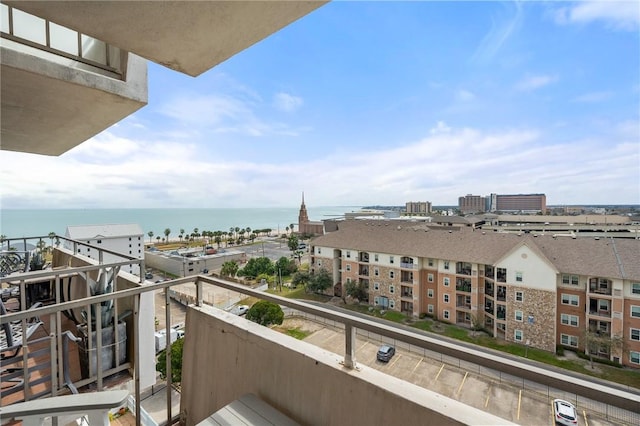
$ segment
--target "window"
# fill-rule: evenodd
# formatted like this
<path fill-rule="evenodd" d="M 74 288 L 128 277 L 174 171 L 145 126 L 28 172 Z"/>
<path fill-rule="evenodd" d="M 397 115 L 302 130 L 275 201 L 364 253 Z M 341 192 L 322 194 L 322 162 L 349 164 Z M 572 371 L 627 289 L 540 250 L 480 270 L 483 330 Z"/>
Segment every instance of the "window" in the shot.
<path fill-rule="evenodd" d="M 393 264 L 394 262 L 394 256 L 390 256 L 389 259 L 390 264 Z"/>
<path fill-rule="evenodd" d="M 521 342 L 523 339 L 523 334 L 522 330 L 515 330 L 514 333 L 514 340 L 518 342 Z"/>
<path fill-rule="evenodd" d="M 430 258 L 429 260 L 428 258 L 428 266 L 433 267 L 434 265 L 434 260 Z"/>
<path fill-rule="evenodd" d="M 443 280 L 443 284 L 446 288 L 447 287 L 450 285 L 450 279 L 448 277 L 444 277 Z"/>
<path fill-rule="evenodd" d="M 576 275 L 571 275 L 571 285 L 576 285 L 576 287 L 579 283 L 579 277 Z"/>
<path fill-rule="evenodd" d="M 632 283 L 631 286 L 631 290 L 632 294 L 640 294 L 640 283 Z"/>
<path fill-rule="evenodd" d="M 598 309 L 601 311 L 609 311 L 609 302 L 608 300 L 600 299 L 598 302 Z"/>
<path fill-rule="evenodd" d="M 347 272 L 351 271 L 351 266 L 352 265 L 348 264 L 346 266 L 346 271 L 349 271 Z"/>
<path fill-rule="evenodd" d="M 428 289 L 427 294 L 428 294 L 428 298 L 433 298 L 434 296 L 434 290 L 432 289 Z"/>
<path fill-rule="evenodd" d="M 390 299 L 389 302 L 389 308 L 392 309 L 395 307 L 395 301 L 392 299 Z"/>
<path fill-rule="evenodd" d="M 351 257 L 351 252 L 349 251 L 346 252 L 346 257 L 349 258 Z"/>
<path fill-rule="evenodd" d="M 579 317 L 575 315 L 561 314 L 561 322 L 562 324 L 577 327 L 579 322 L 578 318 Z"/>
<path fill-rule="evenodd" d="M 449 312 L 448 310 L 444 310 L 443 313 L 443 318 L 445 319 L 449 319 Z"/>
<path fill-rule="evenodd" d="M 449 270 L 449 261 L 444 261 L 444 268 L 445 270 Z"/>
<path fill-rule="evenodd" d="M 321 249 L 319 246 L 317 249 L 317 253 L 320 254 L 321 254 Z"/>
<path fill-rule="evenodd" d="M 351 278 L 347 277 L 346 281 L 347 283 L 351 283 Z"/>
<path fill-rule="evenodd" d="M 521 322 L 522 322 L 523 318 L 523 313 L 524 312 L 516 310 L 518 311 L 515 311 L 515 320 Z"/>
<path fill-rule="evenodd" d="M 389 271 L 389 277 L 390 279 L 394 279 L 395 275 L 394 271 Z"/>
<path fill-rule="evenodd" d="M 444 303 L 449 303 L 449 294 L 445 294 L 444 293 L 443 298 Z"/>
<path fill-rule="evenodd" d="M 323 261 L 319 260 L 318 259 L 317 264 L 320 268 L 322 266 L 322 262 Z"/>
<path fill-rule="evenodd" d="M 389 287 L 389 291 L 392 295 L 395 291 L 395 289 L 393 285 L 390 285 Z"/>
<path fill-rule="evenodd" d="M 377 276 L 375 277 L 379 276 L 379 270 L 378 268 L 374 268 L 374 276 Z"/>
<path fill-rule="evenodd" d="M 574 347 L 578 347 L 578 337 L 576 336 L 561 334 L 561 344 Z"/>
<path fill-rule="evenodd" d="M 515 300 L 518 302 L 523 302 L 523 292 L 521 291 L 516 291 L 515 294 Z"/>
<path fill-rule="evenodd" d="M 133 240 L 131 239 L 133 238 L 129 237 L 129 241 Z"/>
<path fill-rule="evenodd" d="M 379 284 L 378 282 L 374 282 L 374 290 L 379 290 Z"/>
<path fill-rule="evenodd" d="M 640 341 L 640 329 L 631 328 L 630 331 L 630 338 L 631 340 Z"/>
<path fill-rule="evenodd" d="M 379 305 L 379 297 L 376 296 L 374 299 L 374 305 L 377 305 L 375 306 Z"/>
<path fill-rule="evenodd" d="M 579 283 L 579 279 L 578 275 L 571 275 L 566 274 L 562 275 L 562 284 L 569 285 L 573 285 L 577 286 Z"/>
<path fill-rule="evenodd" d="M 379 256 L 378 254 L 374 254 L 374 258 L 375 262 L 378 262 L 379 260 Z"/>
<path fill-rule="evenodd" d="M 579 306 L 579 296 L 577 295 L 561 294 L 561 303 L 565 305 Z"/>
<path fill-rule="evenodd" d="M 429 273 L 428 276 L 428 282 L 432 282 L 434 281 L 434 277 L 432 273 Z"/>
<path fill-rule="evenodd" d="M 434 305 L 430 304 L 427 307 L 427 312 L 431 314 L 433 313 L 434 309 Z"/>
<path fill-rule="evenodd" d="M 640 364 L 640 352 L 630 351 L 630 361 L 631 363 Z"/>
<path fill-rule="evenodd" d="M 516 272 L 516 282 L 522 282 L 523 280 L 523 273 L 521 272 Z"/>
<path fill-rule="evenodd" d="M 100 244 L 103 242 L 101 240 L 97 240 L 97 243 Z"/>
<path fill-rule="evenodd" d="M 632 317 L 636 317 L 640 318 L 640 306 L 633 306 L 632 304 L 631 309 L 631 315 Z"/>

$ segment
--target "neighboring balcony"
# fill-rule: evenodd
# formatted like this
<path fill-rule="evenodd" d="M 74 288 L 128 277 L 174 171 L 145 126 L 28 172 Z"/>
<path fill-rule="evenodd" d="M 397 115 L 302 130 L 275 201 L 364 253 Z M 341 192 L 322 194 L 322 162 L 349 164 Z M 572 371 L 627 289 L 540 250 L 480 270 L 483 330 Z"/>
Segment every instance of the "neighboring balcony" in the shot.
<path fill-rule="evenodd" d="M 499 301 L 506 301 L 506 287 L 504 286 L 497 286 L 497 295 L 496 299 Z"/>
<path fill-rule="evenodd" d="M 365 263 L 369 263 L 369 253 L 365 252 L 360 252 L 359 255 L 359 262 Z"/>
<path fill-rule="evenodd" d="M 486 279 L 485 280 L 485 294 L 492 297 L 494 296 L 494 284 L 490 281 Z"/>
<path fill-rule="evenodd" d="M 456 278 L 456 291 L 465 292 L 470 293 L 472 284 L 471 283 L 471 279 L 467 278 Z"/>
<path fill-rule="evenodd" d="M 472 272 L 472 268 L 471 263 L 465 262 L 457 262 L 456 265 L 456 274 L 462 275 L 466 275 L 471 276 Z"/>
<path fill-rule="evenodd" d="M 597 278 L 589 278 L 589 293 L 593 293 L 603 295 L 612 295 L 612 281 L 608 279 L 602 278 Z"/>
<path fill-rule="evenodd" d="M 359 275 L 368 277 L 369 275 L 369 267 L 366 265 L 359 265 Z"/>
<path fill-rule="evenodd" d="M 589 315 L 602 317 L 611 318 L 612 314 L 611 309 L 611 300 L 607 299 L 600 299 L 589 297 L 589 306 L 588 304 L 589 311 Z"/>
<path fill-rule="evenodd" d="M 414 276 L 413 272 L 409 271 L 401 271 L 400 281 L 403 283 L 413 284 L 414 282 Z"/>
<path fill-rule="evenodd" d="M 401 297 L 407 299 L 413 299 L 413 288 L 411 287 L 405 286 L 401 286 Z"/>
<path fill-rule="evenodd" d="M 417 269 L 418 266 L 417 263 L 414 263 L 414 259 L 410 257 L 401 257 L 400 267 L 404 269 Z"/>

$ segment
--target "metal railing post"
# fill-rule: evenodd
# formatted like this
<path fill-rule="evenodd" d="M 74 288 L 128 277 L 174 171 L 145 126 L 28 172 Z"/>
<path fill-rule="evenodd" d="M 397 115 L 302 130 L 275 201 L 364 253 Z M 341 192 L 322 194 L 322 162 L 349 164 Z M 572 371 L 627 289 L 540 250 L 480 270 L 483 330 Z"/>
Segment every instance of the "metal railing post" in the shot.
<path fill-rule="evenodd" d="M 172 406 L 171 398 L 172 394 L 171 390 L 172 386 L 171 356 L 171 329 L 170 306 L 170 301 L 169 288 L 165 288 L 165 329 L 166 333 L 165 337 L 166 345 L 165 351 L 166 355 L 165 360 L 166 380 L 167 384 L 166 386 L 167 392 L 166 400 L 167 408 L 167 423 L 170 424 L 172 416 L 171 410 Z"/>
<path fill-rule="evenodd" d="M 140 294 L 134 294 L 133 311 L 133 316 L 134 324 L 133 328 L 134 350 L 135 355 L 134 364 L 134 383 L 135 399 L 136 403 L 135 410 L 136 425 L 140 426 L 142 417 L 141 410 L 141 401 L 140 378 L 140 354 L 139 323 L 140 317 L 139 312 Z"/>
<path fill-rule="evenodd" d="M 345 324 L 345 349 L 344 366 L 349 369 L 354 369 L 356 365 L 355 353 L 356 341 L 356 329 L 350 324 Z"/>

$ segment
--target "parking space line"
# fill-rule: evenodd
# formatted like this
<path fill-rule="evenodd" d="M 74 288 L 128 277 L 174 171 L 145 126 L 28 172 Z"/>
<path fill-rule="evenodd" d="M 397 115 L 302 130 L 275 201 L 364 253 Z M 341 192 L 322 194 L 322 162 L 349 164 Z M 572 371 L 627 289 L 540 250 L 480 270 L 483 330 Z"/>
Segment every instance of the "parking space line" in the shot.
<path fill-rule="evenodd" d="M 484 406 L 486 408 L 488 405 L 491 393 L 492 384 L 489 384 L 489 388 L 487 390 L 487 395 Z"/>
<path fill-rule="evenodd" d="M 445 365 L 444 363 L 443 363 L 436 376 L 434 381 L 437 381 L 439 376 L 443 369 Z"/>
<path fill-rule="evenodd" d="M 423 356 L 417 363 L 413 370 L 412 371 L 412 375 L 424 359 Z"/>
<path fill-rule="evenodd" d="M 395 358 L 393 362 L 388 366 L 391 367 L 399 360 L 397 359 L 400 359 L 402 355 L 400 354 L 396 354 L 398 355 L 393 358 Z"/>
<path fill-rule="evenodd" d="M 519 392 L 518 400 L 517 415 L 517 420 L 519 420 L 521 407 L 522 393 L 522 389 L 520 389 Z"/>
<path fill-rule="evenodd" d="M 468 375 L 468 372 L 465 372 L 465 374 L 459 387 L 456 392 L 456 395 L 460 395 L 459 394 L 465 382 Z"/>
<path fill-rule="evenodd" d="M 333 334 L 324 340 L 323 339 L 323 344 L 324 344 L 335 338 L 338 334 L 337 333 L 333 333 Z"/>
<path fill-rule="evenodd" d="M 555 413 L 554 408 L 553 401 L 550 401 L 551 413 L 552 425 L 556 425 L 555 418 Z"/>
<path fill-rule="evenodd" d="M 586 426 L 588 426 L 588 422 L 586 410 L 583 410 L 583 414 L 585 425 Z"/>
<path fill-rule="evenodd" d="M 369 341 L 365 341 L 365 343 L 359 348 L 356 350 L 361 350 L 370 343 Z"/>

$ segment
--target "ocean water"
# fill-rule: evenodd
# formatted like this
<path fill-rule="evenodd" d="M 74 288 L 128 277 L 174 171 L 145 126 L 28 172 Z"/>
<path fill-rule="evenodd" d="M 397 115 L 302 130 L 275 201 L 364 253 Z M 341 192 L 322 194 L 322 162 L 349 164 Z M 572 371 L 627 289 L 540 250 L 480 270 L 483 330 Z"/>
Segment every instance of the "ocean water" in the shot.
<path fill-rule="evenodd" d="M 48 210 L 0 209 L 0 233 L 10 238 L 44 236 L 54 232 L 59 235 L 64 235 L 67 227 L 73 225 L 116 224 L 136 223 L 140 225 L 145 235 L 151 230 L 155 236 L 163 236 L 166 228 L 171 229 L 170 238 L 178 237 L 180 229 L 184 229 L 186 234 L 190 234 L 197 227 L 200 233 L 204 230 L 211 231 L 227 231 L 232 227 L 259 229 L 270 228 L 281 233 L 291 224 L 297 225 L 299 208 L 223 208 L 203 209 L 176 208 L 172 209 L 56 209 Z M 345 212 L 358 211 L 360 207 L 348 206 L 314 207 L 306 206 L 310 220 L 316 221 L 343 216 Z"/>

